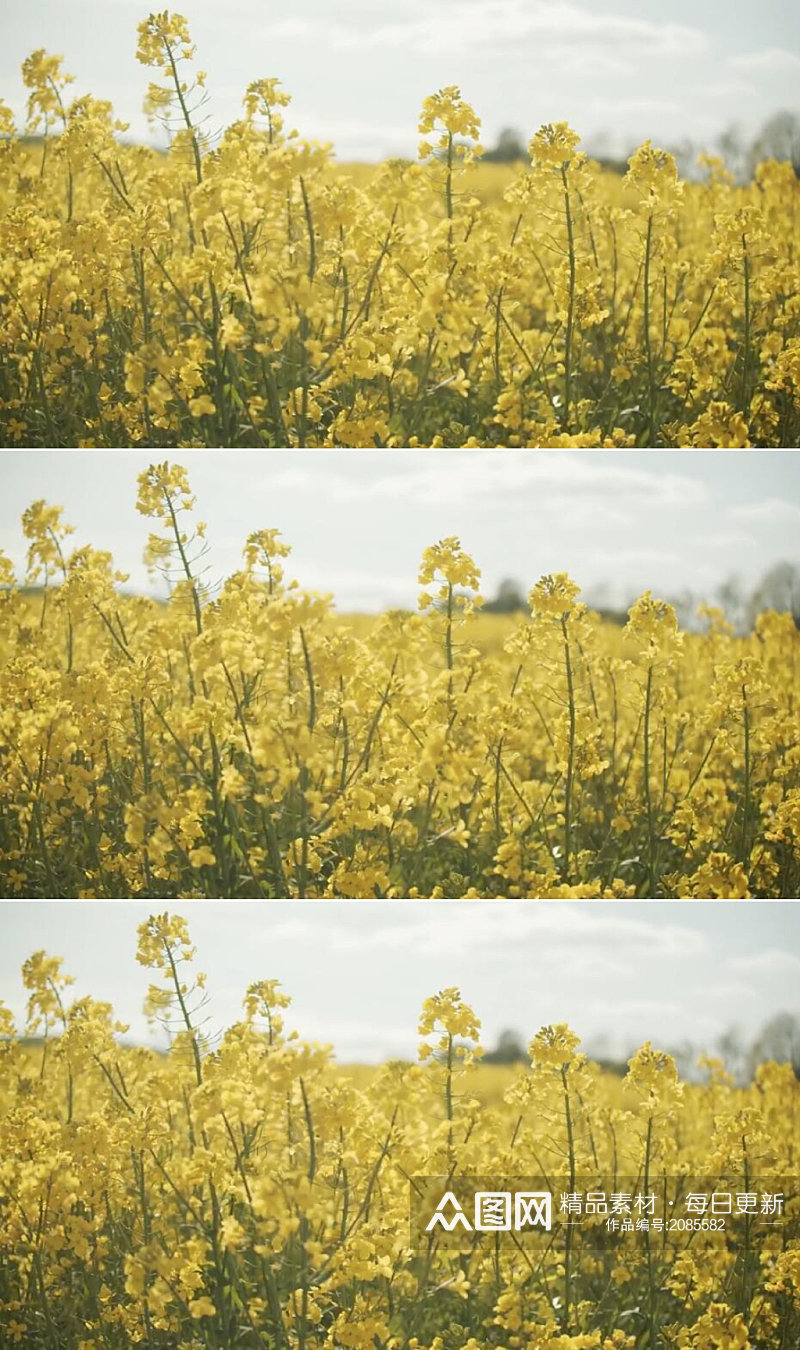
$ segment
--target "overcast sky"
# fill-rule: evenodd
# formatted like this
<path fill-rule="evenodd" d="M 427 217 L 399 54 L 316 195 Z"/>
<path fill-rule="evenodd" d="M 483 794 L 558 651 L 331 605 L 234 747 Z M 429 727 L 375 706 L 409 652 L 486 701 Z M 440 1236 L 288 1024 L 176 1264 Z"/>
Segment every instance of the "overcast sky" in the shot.
<path fill-rule="evenodd" d="M 800 456 L 797 452 L 517 451 L 175 451 L 174 459 L 188 467 L 199 518 L 208 522 L 209 579 L 217 582 L 241 565 L 241 549 L 249 531 L 277 526 L 293 549 L 287 571 L 309 589 L 332 593 L 342 611 L 416 605 L 418 564 L 424 547 L 454 533 L 483 570 L 483 593 L 489 598 L 505 576 L 530 587 L 543 573 L 567 570 L 595 602 L 624 603 L 647 589 L 671 597 L 687 589 L 707 599 L 730 574 L 739 574 L 748 589 L 779 559 L 800 563 Z M 19 516 L 35 498 L 65 507 L 65 519 L 77 528 L 69 543 L 111 550 L 119 567 L 130 574 L 129 589 L 158 591 L 163 582 L 150 579 L 140 559 L 151 523 L 135 511 L 136 477 L 155 457 L 148 451 L 7 451 L 0 456 L 0 545 L 21 569 L 26 554 Z"/>
<path fill-rule="evenodd" d="M 197 967 L 208 974 L 209 1030 L 218 1031 L 239 1018 L 245 986 L 258 979 L 278 978 L 294 1001 L 286 1022 L 307 1038 L 333 1044 L 342 1061 L 369 1061 L 416 1055 L 417 1020 L 423 998 L 454 984 L 483 1020 L 483 1043 L 491 1048 L 501 1030 L 510 1027 L 528 1039 L 544 1024 L 567 1020 L 584 1039 L 609 1054 L 624 1053 L 649 1038 L 664 1048 L 687 1040 L 709 1049 L 723 1031 L 737 1023 L 749 1039 L 777 1011 L 800 1013 L 800 908 L 790 903 L 618 902 L 585 904 L 520 902 L 222 902 L 176 904 L 172 911 L 186 915 L 198 950 Z M 136 963 L 136 929 L 153 907 L 139 902 L 8 902 L 1 906 L 0 996 L 19 1017 L 25 1009 L 19 966 L 36 949 L 65 957 L 64 970 L 77 978 L 71 994 L 109 1000 L 136 1040 L 154 1039 L 140 1011 L 150 973 Z"/>
<path fill-rule="evenodd" d="M 294 123 L 307 137 L 334 142 L 342 158 L 380 158 L 387 154 L 415 154 L 417 117 L 423 97 L 446 84 L 457 83 L 483 119 L 485 143 L 491 144 L 502 127 L 510 124 L 529 136 L 543 122 L 566 118 L 588 139 L 607 132 L 610 149 L 623 150 L 649 136 L 671 144 L 687 137 L 709 146 L 722 128 L 736 121 L 751 133 L 779 108 L 799 109 L 800 9 L 795 0 L 551 0 L 351 0 L 293 0 L 291 6 L 271 0 L 178 0 L 176 8 L 188 17 L 201 68 L 208 72 L 210 127 L 220 128 L 239 115 L 243 89 L 252 79 L 276 75 L 294 96 Z M 3 0 L 0 10 L 0 95 L 21 113 L 25 96 L 19 73 L 20 62 L 36 47 L 63 55 L 77 91 L 109 99 L 137 139 L 150 134 L 140 108 L 150 73 L 135 61 L 136 25 L 149 12 L 145 0 Z"/>

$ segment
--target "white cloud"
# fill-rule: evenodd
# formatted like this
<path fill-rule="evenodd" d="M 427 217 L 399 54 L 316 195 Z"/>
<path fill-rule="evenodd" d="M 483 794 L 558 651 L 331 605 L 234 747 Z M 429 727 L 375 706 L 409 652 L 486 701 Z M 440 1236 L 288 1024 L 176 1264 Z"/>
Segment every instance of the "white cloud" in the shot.
<path fill-rule="evenodd" d="M 702 96 L 725 99 L 747 97 L 755 95 L 756 91 L 754 84 L 744 80 L 717 81 L 705 82 L 695 91 Z"/>
<path fill-rule="evenodd" d="M 732 69 L 757 73 L 772 74 L 783 72 L 797 73 L 800 69 L 800 56 L 784 49 L 772 47 L 763 50 L 730 57 L 727 64 Z"/>
<path fill-rule="evenodd" d="M 365 1019 L 345 1019 L 332 1021 L 321 1014 L 292 1018 L 292 1029 L 296 1029 L 302 1038 L 316 1043 L 335 1046 L 337 1059 L 351 1061 L 382 1059 L 388 1056 L 404 1057 L 414 1052 L 415 1039 L 413 1027 L 403 1027 L 386 1024 L 377 1025 Z"/>
<path fill-rule="evenodd" d="M 353 952 L 388 950 L 435 957 L 440 953 L 456 954 L 498 951 L 505 953 L 524 942 L 536 940 L 536 961 L 556 965 L 564 960 L 580 962 L 589 957 L 587 967 L 597 972 L 605 959 L 621 964 L 658 949 L 661 955 L 694 956 L 706 951 L 706 941 L 698 931 L 685 925 L 663 923 L 622 913 L 618 916 L 593 915 L 590 907 L 509 905 L 502 902 L 473 906 L 457 902 L 442 902 L 433 910 L 420 907 L 402 921 L 390 924 L 365 923 L 357 929 L 336 922 L 308 924 L 302 940 L 320 942 L 334 951 Z"/>
<path fill-rule="evenodd" d="M 623 51 L 604 50 L 595 45 L 580 46 L 574 42 L 560 43 L 550 41 L 522 47 L 518 50 L 504 49 L 507 59 L 518 57 L 529 67 L 539 70 L 551 71 L 557 70 L 562 81 L 567 77 L 585 76 L 597 80 L 607 76 L 620 77 L 629 76 L 636 58 L 634 54 Z"/>
<path fill-rule="evenodd" d="M 620 1019 L 628 1019 L 633 1022 L 646 1017 L 658 1018 L 662 1023 L 672 1015 L 677 1015 L 683 1011 L 680 1003 L 660 998 L 638 998 L 630 999 L 614 1000 L 614 1015 Z M 599 1003 L 590 1005 L 598 1014 L 602 1014 L 604 1003 Z"/>
<path fill-rule="evenodd" d="M 356 157 L 367 149 L 372 153 L 377 146 L 382 155 L 407 151 L 415 144 L 416 128 L 413 122 L 403 124 L 382 122 L 374 118 L 332 118 L 328 111 L 305 113 L 302 119 L 302 134 L 304 138 L 332 144 L 340 160 Z"/>
<path fill-rule="evenodd" d="M 373 475 L 360 481 L 333 471 L 327 478 L 334 499 L 345 502 L 385 499 L 409 501 L 421 506 L 444 502 L 461 504 L 496 499 L 514 502 L 522 492 L 536 493 L 536 508 L 541 509 L 554 494 L 573 508 L 581 499 L 590 502 L 592 510 L 608 505 L 622 511 L 640 506 L 693 506 L 706 500 L 706 489 L 696 478 L 677 472 L 666 473 L 623 463 L 610 464 L 599 456 L 563 452 L 526 450 L 517 452 L 444 452 L 424 467 L 385 474 L 377 467 Z"/>
<path fill-rule="evenodd" d="M 705 549 L 718 549 L 726 551 L 746 549 L 752 549 L 755 545 L 755 541 L 751 535 L 741 531 L 716 531 L 703 535 L 703 544 Z"/>
<path fill-rule="evenodd" d="M 642 96 L 629 98 L 605 98 L 596 100 L 593 106 L 599 108 L 603 108 L 611 112 L 624 115 L 644 116 L 655 115 L 671 116 L 677 113 L 682 105 L 676 100 L 653 96 Z"/>
<path fill-rule="evenodd" d="M 630 548 L 610 548 L 593 551 L 593 557 L 596 562 L 610 572 L 614 569 L 625 568 L 630 570 L 631 574 L 638 574 L 641 581 L 643 568 L 658 569 L 664 574 L 667 568 L 678 566 L 683 560 L 681 555 L 673 550 L 644 547 Z"/>
<path fill-rule="evenodd" d="M 535 42 L 537 52 L 550 56 L 550 49 L 593 50 L 619 60 L 621 53 L 641 57 L 682 56 L 703 52 L 708 46 L 707 36 L 697 27 L 593 11 L 564 0 L 441 0 L 433 12 L 416 5 L 417 16 L 405 14 L 402 22 L 371 23 L 363 16 L 357 24 L 346 21 L 297 16 L 272 26 L 270 34 L 326 43 L 335 49 L 388 47 L 438 55 L 444 51 L 451 55 L 486 52 L 487 47 L 517 50 L 522 43 Z"/>
<path fill-rule="evenodd" d="M 737 981 L 721 981 L 714 983 L 703 982 L 701 986 L 696 988 L 693 994 L 693 1012 L 701 1001 L 708 1007 L 735 1007 L 740 1000 L 748 998 L 752 993 L 752 986 L 743 980 Z"/>
<path fill-rule="evenodd" d="M 381 572 L 371 572 L 366 569 L 331 568 L 326 562 L 310 560 L 303 565 L 300 580 L 304 589 L 338 597 L 340 604 L 350 608 L 366 605 L 371 608 L 377 603 L 382 604 L 401 604 L 408 601 L 413 592 L 414 577 L 393 575 Z"/>
<path fill-rule="evenodd" d="M 773 977 L 784 973 L 793 974 L 800 971 L 800 956 L 775 948 L 771 948 L 758 953 L 729 958 L 727 964 L 731 969 L 745 973 L 756 975 L 761 974 Z"/>
<path fill-rule="evenodd" d="M 305 920 L 299 917 L 279 922 L 270 927 L 270 936 L 273 941 L 303 941 L 307 939 L 311 931 L 309 923 Z"/>
<path fill-rule="evenodd" d="M 729 507 L 727 513 L 731 519 L 748 523 L 773 525 L 785 523 L 800 525 L 800 506 L 777 498 L 769 498 L 762 501 Z"/>

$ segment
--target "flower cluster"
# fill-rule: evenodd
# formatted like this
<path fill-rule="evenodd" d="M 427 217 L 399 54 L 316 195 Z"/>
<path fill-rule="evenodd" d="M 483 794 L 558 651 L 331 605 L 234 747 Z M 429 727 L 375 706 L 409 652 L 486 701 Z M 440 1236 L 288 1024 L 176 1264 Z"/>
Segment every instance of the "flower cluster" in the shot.
<path fill-rule="evenodd" d="M 41 1036 L 42 1005 L 35 996 L 20 1037 L 10 1012 L 0 1004 L 0 1208 L 0 1338 L 4 1346 L 120 1350 L 128 1346 L 282 1346 L 286 1350 L 401 1350 L 479 1350 L 487 1344 L 541 1350 L 632 1350 L 647 1343 L 682 1350 L 777 1350 L 799 1343 L 797 1225 L 742 1219 L 740 1231 L 717 1231 L 709 1224 L 664 1226 L 653 1241 L 631 1221 L 618 1241 L 590 1244 L 580 1223 L 557 1223 L 536 1253 L 481 1233 L 462 1251 L 433 1234 L 420 1256 L 409 1232 L 410 1193 L 435 1176 L 568 1176 L 563 1202 L 580 1205 L 579 1178 L 595 1196 L 605 1177 L 639 1177 L 638 1189 L 656 1194 L 680 1177 L 722 1176 L 726 1192 L 755 1192 L 757 1176 L 792 1177 L 800 1086 L 789 1065 L 761 1064 L 750 1087 L 735 1087 L 718 1060 L 695 1082 L 681 1083 L 671 1057 L 646 1045 L 632 1057 L 627 1077 L 619 1077 L 576 1053 L 580 1038 L 566 1025 L 544 1027 L 531 1042 L 531 1065 L 486 1065 L 454 1038 L 476 1039 L 481 1023 L 454 987 L 425 1001 L 419 1030 L 444 1038 L 436 1049 L 423 1045 L 418 1063 L 395 1061 L 373 1068 L 337 1065 L 330 1050 L 283 1028 L 289 997 L 273 978 L 249 986 L 242 1019 L 212 1040 L 203 1037 L 198 977 L 184 978 L 192 946 L 184 919 L 163 913 L 140 924 L 139 958 L 159 967 L 165 980 L 161 1010 L 173 1030 L 168 1053 L 127 1043 L 109 1005 L 86 996 L 65 1004 L 61 962 L 39 951 L 24 966 L 25 987 L 52 991 L 44 1003 L 52 1034 Z M 797 1202 L 789 1190 L 781 1217 L 791 1219 Z"/>
<path fill-rule="evenodd" d="M 253 78 L 244 90 L 242 116 L 212 138 L 213 105 L 185 18 L 163 10 L 139 24 L 137 57 L 154 75 L 144 108 L 169 130 L 167 152 L 123 140 L 110 102 L 74 94 L 60 58 L 37 49 L 23 64 L 29 107 L 22 127 L 0 100 L 0 440 L 7 444 L 63 446 L 795 446 L 800 435 L 800 285 L 795 238 L 800 185 L 790 164 L 765 162 L 748 185 L 736 185 L 717 160 L 707 160 L 704 180 L 681 183 L 673 156 L 645 141 L 620 177 L 580 152 L 578 134 L 565 122 L 544 124 L 530 142 L 527 163 L 481 163 L 480 120 L 455 85 L 423 100 L 418 161 L 392 159 L 378 166 L 338 164 L 330 146 L 304 139 L 289 125 L 289 96 L 276 78 Z"/>

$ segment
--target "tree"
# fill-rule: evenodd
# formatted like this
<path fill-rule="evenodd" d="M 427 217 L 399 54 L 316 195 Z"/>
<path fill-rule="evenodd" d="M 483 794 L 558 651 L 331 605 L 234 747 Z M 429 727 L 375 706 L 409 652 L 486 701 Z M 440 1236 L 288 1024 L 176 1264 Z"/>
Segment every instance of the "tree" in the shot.
<path fill-rule="evenodd" d="M 738 182 L 744 182 L 748 177 L 750 150 L 745 141 L 741 127 L 737 124 L 732 124 L 721 133 L 716 142 L 715 148 L 725 163 L 726 168 Z"/>
<path fill-rule="evenodd" d="M 513 613 L 527 608 L 527 602 L 521 585 L 513 579 L 507 578 L 501 581 L 495 598 L 485 603 L 483 607 L 484 612 L 495 613 Z"/>
<path fill-rule="evenodd" d="M 718 588 L 715 594 L 715 599 L 723 610 L 728 621 L 738 633 L 746 630 L 746 613 L 748 604 L 742 586 L 741 578 L 735 574 L 728 577 Z"/>
<path fill-rule="evenodd" d="M 793 563 L 785 561 L 776 564 L 764 575 L 751 596 L 749 608 L 751 624 L 759 614 L 767 610 L 791 614 L 797 627 L 800 627 L 800 569 Z"/>
<path fill-rule="evenodd" d="M 505 1065 L 517 1062 L 526 1061 L 528 1057 L 527 1052 L 517 1032 L 510 1029 L 505 1029 L 500 1033 L 495 1049 L 484 1054 L 483 1063 L 501 1064 Z"/>
<path fill-rule="evenodd" d="M 796 176 L 800 177 L 800 117 L 795 113 L 784 110 L 776 113 L 765 123 L 752 145 L 750 154 L 751 172 L 762 161 L 769 159 L 792 163 Z"/>
<path fill-rule="evenodd" d="M 487 162 L 508 163 L 527 158 L 527 151 L 523 138 L 515 129 L 507 127 L 501 130 L 496 145 L 484 153 L 483 160 Z"/>
<path fill-rule="evenodd" d="M 750 1054 L 751 1073 L 759 1064 L 769 1061 L 791 1064 L 796 1076 L 800 1078 L 800 1022 L 794 1014 L 783 1012 L 775 1015 L 764 1026 L 753 1044 Z"/>
<path fill-rule="evenodd" d="M 739 1084 L 747 1081 L 747 1070 L 749 1054 L 744 1041 L 741 1030 L 738 1026 L 732 1026 L 721 1035 L 716 1044 L 716 1049 L 728 1072 Z"/>
<path fill-rule="evenodd" d="M 688 588 L 684 588 L 684 590 L 670 598 L 677 615 L 679 624 L 682 629 L 691 629 L 694 625 L 698 602 L 696 595 Z"/>
<path fill-rule="evenodd" d="M 676 162 L 681 179 L 691 179 L 697 177 L 697 162 L 699 149 L 696 143 L 687 136 L 681 141 L 668 147 Z"/>

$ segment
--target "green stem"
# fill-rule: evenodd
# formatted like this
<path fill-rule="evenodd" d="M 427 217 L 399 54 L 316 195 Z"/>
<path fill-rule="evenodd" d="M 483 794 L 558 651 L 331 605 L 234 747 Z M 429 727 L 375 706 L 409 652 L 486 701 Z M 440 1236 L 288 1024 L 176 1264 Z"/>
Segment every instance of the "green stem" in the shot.
<path fill-rule="evenodd" d="M 202 619 L 199 599 L 195 582 L 184 547 L 172 500 L 168 491 L 164 489 L 163 494 L 167 504 L 179 554 L 185 575 L 190 585 L 196 628 L 198 636 L 202 633 Z"/>
<path fill-rule="evenodd" d="M 186 127 L 189 131 L 192 145 L 195 171 L 198 185 L 202 182 L 202 172 L 201 161 L 197 137 L 184 97 L 171 46 L 168 41 L 164 38 L 164 46 L 166 50 L 170 65 L 177 96 Z"/>
<path fill-rule="evenodd" d="M 566 432 L 569 428 L 572 396 L 572 357 L 576 280 L 576 260 L 573 222 L 566 164 L 561 165 L 561 174 L 563 185 L 565 216 L 567 229 L 569 260 L 569 289 L 565 341 L 564 374 L 564 406 L 562 414 L 562 430 Z"/>
<path fill-rule="evenodd" d="M 648 1281 L 648 1322 L 649 1326 L 648 1341 L 648 1350 L 656 1350 L 657 1343 L 656 1306 L 656 1292 L 652 1260 L 649 1228 L 645 1234 L 647 1259 Z M 644 1196 L 649 1193 L 650 1164 L 651 1156 L 653 1119 L 651 1115 L 648 1119 L 643 1186 Z"/>
<path fill-rule="evenodd" d="M 569 729 L 568 755 L 565 788 L 564 829 L 564 856 L 563 875 L 565 882 L 569 882 L 570 870 L 574 768 L 576 733 L 576 710 L 571 655 L 566 616 L 562 614 L 561 623 L 563 637 L 565 666 L 568 693 Z"/>
<path fill-rule="evenodd" d="M 652 213 L 648 218 L 643 282 L 644 296 L 644 339 L 647 365 L 648 385 L 648 398 L 649 444 L 651 448 L 655 445 L 656 435 L 655 406 L 655 386 L 654 367 L 651 338 L 650 283 L 650 273 L 652 252 L 653 218 Z"/>
<path fill-rule="evenodd" d="M 643 766 L 648 835 L 648 896 L 653 899 L 656 887 L 655 868 L 655 838 L 650 776 L 651 769 L 650 756 L 650 722 L 652 701 L 653 665 L 648 667 L 643 729 Z"/>
<path fill-rule="evenodd" d="M 568 1065 L 562 1065 L 560 1072 L 563 1090 L 565 1118 L 569 1157 L 569 1192 L 574 1195 L 576 1180 L 576 1167 L 573 1125 L 568 1080 Z M 569 1332 L 571 1305 L 571 1267 L 573 1228 L 571 1223 L 567 1223 L 565 1230 L 564 1269 L 564 1296 L 563 1329 L 566 1336 Z"/>
<path fill-rule="evenodd" d="M 164 941 L 164 946 L 168 959 L 178 1002 L 184 1023 L 190 1036 L 196 1080 L 199 1087 L 202 1083 L 202 1069 L 200 1055 L 195 1030 L 192 1023 L 184 997 L 172 950 L 168 942 Z"/>
<path fill-rule="evenodd" d="M 750 262 L 746 235 L 742 235 L 744 278 L 744 343 L 742 381 L 742 407 L 745 419 L 749 420 L 750 405 L 749 374 L 751 334 Z"/>
<path fill-rule="evenodd" d="M 751 735 L 749 702 L 746 685 L 742 685 L 742 692 L 744 737 L 744 793 L 742 823 L 741 848 L 742 859 L 745 869 L 749 872 L 750 848 L 748 844 L 748 832 L 750 812 L 751 780 L 751 763 L 750 740 Z"/>

